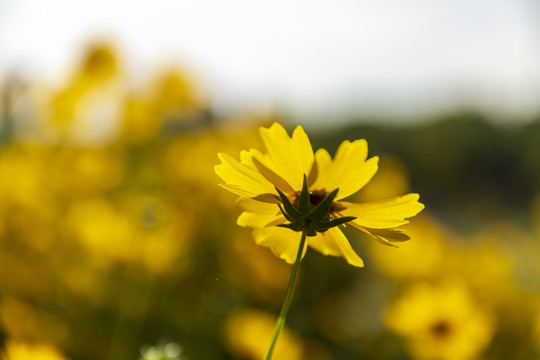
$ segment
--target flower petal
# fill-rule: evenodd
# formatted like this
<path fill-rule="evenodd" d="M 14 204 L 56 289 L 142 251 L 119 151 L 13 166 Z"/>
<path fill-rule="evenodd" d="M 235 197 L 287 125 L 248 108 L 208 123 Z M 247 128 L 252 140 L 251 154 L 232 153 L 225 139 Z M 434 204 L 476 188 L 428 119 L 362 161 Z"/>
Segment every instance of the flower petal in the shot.
<path fill-rule="evenodd" d="M 345 258 L 348 263 L 354 266 L 363 267 L 364 265 L 362 260 L 352 248 L 349 242 L 343 233 L 339 228 L 335 227 L 323 233 L 319 233 L 314 237 L 309 237 L 308 240 L 309 245 L 318 251 L 325 255 L 339 256 Z"/>
<path fill-rule="evenodd" d="M 373 157 L 366 161 L 367 157 L 367 143 L 364 139 L 351 142 L 345 141 L 340 145 L 333 160 L 331 158 L 327 151 L 323 149 L 318 150 L 315 155 L 316 166 L 317 172 L 321 175 L 317 177 L 312 186 L 313 189 L 325 189 L 329 191 L 339 188 L 339 192 L 337 196 L 338 200 L 349 196 L 357 192 L 369 182 L 376 172 L 378 168 L 378 157 Z"/>
<path fill-rule="evenodd" d="M 231 156 L 220 152 L 218 155 L 222 162 L 221 164 L 214 166 L 215 173 L 226 183 L 221 185 L 225 188 L 239 195 L 247 197 L 255 197 L 260 195 L 270 193 L 276 193 L 273 185 L 257 171 L 246 164 L 247 160 L 249 156 L 247 152 L 242 152 L 241 156 L 244 157 L 243 162 L 239 162 Z"/>
<path fill-rule="evenodd" d="M 238 205 L 244 212 L 237 218 L 237 224 L 241 226 L 248 227 L 262 228 L 267 226 L 280 224 L 287 222 L 276 204 L 267 203 L 254 200 L 244 197 L 237 200 Z"/>
<path fill-rule="evenodd" d="M 266 227 L 264 228 L 257 228 L 253 230 L 253 237 L 258 245 L 269 247 L 275 255 L 283 259 L 291 265 L 295 262 L 301 238 L 301 233 L 292 231 L 288 229 L 280 227 Z M 304 256 L 307 248 L 307 242 L 303 250 L 302 257 Z"/>
<path fill-rule="evenodd" d="M 371 236 L 381 243 L 381 244 L 393 247 L 398 247 L 392 243 L 394 242 L 402 242 L 410 240 L 410 237 L 406 234 L 397 229 L 375 229 L 362 227 L 351 223 L 355 227 Z"/>
<path fill-rule="evenodd" d="M 304 174 L 309 174 L 311 168 L 314 160 L 313 151 L 309 140 L 301 125 L 295 129 L 291 138 L 283 127 L 279 123 L 275 123 L 269 128 L 260 128 L 260 134 L 268 153 L 268 156 L 271 161 L 272 166 L 269 166 L 268 162 L 260 161 L 282 178 L 296 190 L 300 190 L 302 186 Z"/>
<path fill-rule="evenodd" d="M 357 218 L 350 222 L 353 226 L 378 229 L 387 229 L 399 226 L 409 222 L 404 219 L 417 215 L 425 206 L 418 201 L 419 194 L 408 194 L 403 196 L 377 202 L 358 204 L 359 203 L 338 202 L 347 208 L 339 213 L 344 216 L 353 216 Z"/>

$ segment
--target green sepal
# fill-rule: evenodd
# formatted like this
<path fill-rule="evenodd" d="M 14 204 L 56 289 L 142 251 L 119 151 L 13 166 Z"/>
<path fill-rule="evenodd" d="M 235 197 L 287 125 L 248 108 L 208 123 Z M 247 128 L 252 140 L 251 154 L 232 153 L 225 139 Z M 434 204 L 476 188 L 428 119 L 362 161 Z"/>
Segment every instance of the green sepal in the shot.
<path fill-rule="evenodd" d="M 276 226 L 281 227 L 282 227 L 290 229 L 297 232 L 302 231 L 304 227 L 304 224 L 300 222 L 293 222 L 295 223 L 285 224 L 280 224 Z"/>
<path fill-rule="evenodd" d="M 282 204 L 278 204 L 278 206 L 280 209 L 280 210 L 284 216 L 288 221 L 292 223 L 297 221 L 297 219 L 292 217 L 285 211 L 281 205 Z"/>
<path fill-rule="evenodd" d="M 328 230 L 333 227 L 341 225 L 353 220 L 357 218 L 355 217 L 347 216 L 349 217 L 344 217 L 338 218 L 328 221 L 320 221 L 316 223 L 316 230 L 320 232 L 323 232 Z"/>
<path fill-rule="evenodd" d="M 281 199 L 286 213 L 293 218 L 297 218 L 303 215 L 292 205 L 292 204 L 284 193 L 282 192 L 276 187 L 276 189 Z"/>
<path fill-rule="evenodd" d="M 317 234 L 317 230 L 315 228 L 311 227 L 309 227 L 307 231 L 307 235 L 310 236 L 316 236 Z"/>
<path fill-rule="evenodd" d="M 302 190 L 298 196 L 298 200 L 294 206 L 285 194 L 276 187 L 277 192 L 281 198 L 282 204 L 277 204 L 285 219 L 290 223 L 277 225 L 277 226 L 290 229 L 297 232 L 306 231 L 307 236 L 316 236 L 317 233 L 324 232 L 332 228 L 347 223 L 357 218 L 355 217 L 341 217 L 330 220 L 329 214 L 333 201 L 337 195 L 339 189 L 336 189 L 330 193 L 319 203 L 315 207 L 311 208 L 310 195 L 307 183 L 307 177 L 304 175 Z"/>
<path fill-rule="evenodd" d="M 298 209 L 301 214 L 308 214 L 310 211 L 310 197 L 308 188 L 306 175 L 304 175 L 302 191 L 301 190 L 300 196 L 298 202 Z"/>

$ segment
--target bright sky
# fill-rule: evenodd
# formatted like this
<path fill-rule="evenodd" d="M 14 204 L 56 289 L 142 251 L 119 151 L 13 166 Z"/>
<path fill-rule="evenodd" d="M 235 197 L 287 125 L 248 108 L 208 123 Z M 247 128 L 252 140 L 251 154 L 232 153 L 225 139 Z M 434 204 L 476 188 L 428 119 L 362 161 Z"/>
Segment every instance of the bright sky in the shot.
<path fill-rule="evenodd" d="M 126 65 L 136 74 L 148 72 L 166 60 L 176 59 L 200 75 L 211 92 L 219 109 L 235 111 L 244 108 L 283 107 L 305 115 L 330 114 L 348 109 L 360 112 L 419 113 L 458 104 L 474 106 L 500 115 L 515 114 L 526 116 L 540 108 L 540 9 L 538 0 L 284 0 L 263 1 L 243 0 L 178 0 L 174 1 L 100 0 L 83 1 L 63 0 L 0 0 L 0 78 L 10 70 L 16 69 L 40 79 L 54 76 L 72 67 L 87 43 L 95 38 L 109 37 L 118 45 Z"/>

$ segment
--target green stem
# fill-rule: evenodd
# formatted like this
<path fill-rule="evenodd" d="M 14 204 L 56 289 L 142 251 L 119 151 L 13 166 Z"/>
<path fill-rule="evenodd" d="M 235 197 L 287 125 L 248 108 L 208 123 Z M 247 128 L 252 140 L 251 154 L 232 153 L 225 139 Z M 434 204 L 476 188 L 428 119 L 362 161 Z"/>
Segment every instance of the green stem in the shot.
<path fill-rule="evenodd" d="M 270 345 L 264 360 L 271 360 L 274 349 L 276 343 L 280 333 L 284 326 L 286 318 L 291 302 L 293 294 L 298 273 L 299 266 L 302 258 L 303 249 L 304 247 L 307 235 L 307 230 L 305 227 L 302 234 L 298 251 L 295 262 L 293 266 L 284 302 L 281 309 L 278 320 L 276 324 Z"/>

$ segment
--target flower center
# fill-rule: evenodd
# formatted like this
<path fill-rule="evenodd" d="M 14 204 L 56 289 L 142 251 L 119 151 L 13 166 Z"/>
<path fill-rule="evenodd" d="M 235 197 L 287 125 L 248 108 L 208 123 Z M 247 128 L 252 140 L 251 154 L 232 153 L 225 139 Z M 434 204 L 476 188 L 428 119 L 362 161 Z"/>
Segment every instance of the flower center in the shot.
<path fill-rule="evenodd" d="M 277 186 L 276 189 L 282 202 L 278 207 L 284 216 L 290 223 L 279 224 L 278 226 L 286 227 L 294 231 L 302 231 L 309 236 L 315 236 L 318 232 L 322 233 L 333 227 L 341 225 L 356 219 L 356 217 L 346 216 L 335 216 L 340 209 L 344 209 L 343 205 L 333 201 L 337 197 L 338 188 L 327 194 L 325 189 L 313 191 L 309 191 L 307 183 L 307 178 L 305 175 L 301 193 L 295 192 L 293 196 L 293 203 Z"/>
<path fill-rule="evenodd" d="M 310 204 L 314 207 L 323 201 L 328 194 L 325 189 L 318 189 L 314 190 L 309 190 L 309 200 Z M 336 201 L 332 201 L 328 213 L 332 218 L 331 214 L 346 209 L 343 205 Z M 293 204 L 297 206 L 300 196 L 301 192 L 297 191 L 293 200 Z"/>
<path fill-rule="evenodd" d="M 434 337 L 439 338 L 443 338 L 449 336 L 452 331 L 452 327 L 450 323 L 448 321 L 444 320 L 439 320 L 433 324 L 430 328 L 430 332 Z"/>

